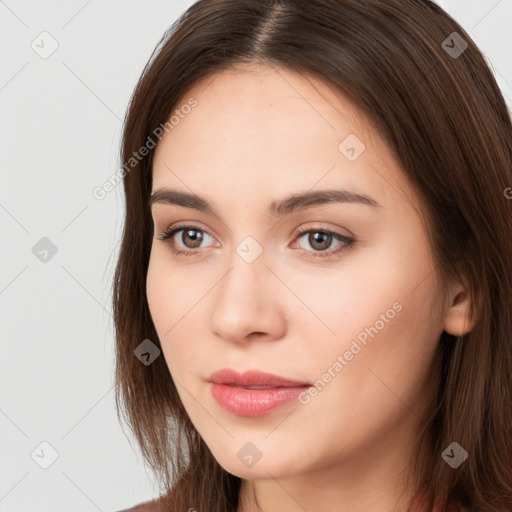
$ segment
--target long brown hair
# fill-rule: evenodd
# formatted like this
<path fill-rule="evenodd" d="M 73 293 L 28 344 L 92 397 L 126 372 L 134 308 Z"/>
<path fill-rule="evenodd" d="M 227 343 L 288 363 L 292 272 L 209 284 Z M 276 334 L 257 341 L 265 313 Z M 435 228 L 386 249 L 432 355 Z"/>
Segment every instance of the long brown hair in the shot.
<path fill-rule="evenodd" d="M 444 332 L 439 340 L 437 394 L 426 414 L 411 463 L 418 482 L 424 482 L 429 501 L 428 511 L 450 498 L 474 511 L 499 512 L 512 510 L 512 160 L 512 128 L 510 114 L 496 81 L 482 53 L 462 27 L 436 4 L 427 0 L 201 0 L 192 5 L 163 36 L 144 69 L 132 96 L 125 120 L 121 154 L 126 205 L 125 223 L 113 287 L 113 304 L 116 338 L 116 410 L 127 422 L 168 500 L 170 511 L 228 512 L 237 510 L 241 479 L 225 471 L 217 462 L 191 422 L 181 402 L 163 356 L 147 366 L 134 357 L 134 350 L 146 338 L 161 348 L 148 308 L 145 285 L 154 227 L 148 203 L 151 190 L 153 149 L 135 161 L 133 155 L 155 138 L 155 128 L 164 126 L 191 86 L 209 75 L 244 64 L 264 63 L 321 79 L 337 88 L 374 123 L 419 195 L 440 283 L 454 276 L 466 284 L 476 322 L 468 334 L 458 338 Z M 469 453 L 465 463 L 453 470 L 440 455 L 455 440 Z"/>

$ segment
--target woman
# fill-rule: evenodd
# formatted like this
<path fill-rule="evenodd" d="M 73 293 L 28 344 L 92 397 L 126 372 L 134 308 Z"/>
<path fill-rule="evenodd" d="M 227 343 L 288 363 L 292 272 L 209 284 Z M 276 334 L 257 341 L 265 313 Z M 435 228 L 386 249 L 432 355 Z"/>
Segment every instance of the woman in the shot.
<path fill-rule="evenodd" d="M 512 334 L 512 129 L 510 115 L 493 75 L 470 36 L 437 5 L 427 0 L 199 0 L 166 34 L 148 63 L 135 90 L 126 118 L 122 149 L 126 218 L 114 286 L 117 404 L 160 483 L 162 498 L 129 510 L 270 512 L 279 511 L 512 511 L 512 363 L 510 342 Z"/>

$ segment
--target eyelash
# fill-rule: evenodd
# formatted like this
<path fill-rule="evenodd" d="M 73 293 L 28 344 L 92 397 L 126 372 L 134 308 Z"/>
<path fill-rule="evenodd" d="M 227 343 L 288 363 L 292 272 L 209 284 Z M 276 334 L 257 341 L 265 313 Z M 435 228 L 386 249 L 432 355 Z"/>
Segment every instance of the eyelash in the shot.
<path fill-rule="evenodd" d="M 301 238 L 304 234 L 317 233 L 332 235 L 334 239 L 343 243 L 342 248 L 330 251 L 305 251 L 313 253 L 308 257 L 315 258 L 327 258 L 339 253 L 343 253 L 353 248 L 357 239 L 345 236 L 335 232 L 318 228 L 309 229 L 305 228 L 299 228 L 295 234 L 296 238 Z M 199 250 L 185 250 L 177 249 L 173 239 L 174 235 L 181 231 L 190 230 L 197 231 L 203 233 L 207 233 L 206 231 L 195 226 L 186 224 L 186 225 L 171 226 L 156 236 L 159 240 L 169 245 L 172 253 L 178 256 L 198 256 Z"/>

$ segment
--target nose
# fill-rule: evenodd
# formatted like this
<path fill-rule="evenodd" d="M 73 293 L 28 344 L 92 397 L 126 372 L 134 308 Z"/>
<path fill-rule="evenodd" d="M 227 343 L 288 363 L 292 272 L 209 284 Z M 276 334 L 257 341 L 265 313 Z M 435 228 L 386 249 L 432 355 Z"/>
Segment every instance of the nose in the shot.
<path fill-rule="evenodd" d="M 286 296 L 284 287 L 268 266 L 263 252 L 256 260 L 249 263 L 235 252 L 231 261 L 231 267 L 224 275 L 218 285 L 213 300 L 213 308 L 210 319 L 211 329 L 214 334 L 227 341 L 239 343 L 246 343 L 251 340 L 274 340 L 283 337 L 286 331 L 286 319 L 284 301 Z"/>

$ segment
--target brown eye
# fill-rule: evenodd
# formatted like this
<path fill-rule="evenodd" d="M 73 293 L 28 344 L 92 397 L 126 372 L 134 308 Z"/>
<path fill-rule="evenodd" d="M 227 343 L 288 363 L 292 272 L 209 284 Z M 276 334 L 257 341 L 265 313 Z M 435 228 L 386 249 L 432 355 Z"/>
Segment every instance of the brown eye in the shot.
<path fill-rule="evenodd" d="M 298 244 L 311 258 L 327 258 L 346 251 L 355 245 L 357 239 L 327 230 L 319 229 L 300 229 L 297 234 L 297 239 L 306 239 L 307 243 L 311 249 L 305 248 Z M 215 239 L 205 231 L 193 225 L 182 225 L 180 226 L 173 226 L 160 233 L 157 238 L 163 242 L 169 244 L 172 253 L 176 255 L 191 256 L 196 256 L 200 254 L 205 246 L 201 247 L 202 243 L 209 238 Z M 334 242 L 337 242 L 337 248 L 333 249 L 329 249 Z M 181 236 L 175 236 L 181 232 Z"/>
<path fill-rule="evenodd" d="M 201 231 L 196 229 L 184 229 L 181 238 L 181 242 L 188 248 L 194 249 L 200 247 L 201 243 L 203 239 L 203 235 Z M 188 240 L 192 241 L 189 244 Z"/>
<path fill-rule="evenodd" d="M 172 252 L 178 255 L 191 255 L 198 254 L 202 243 L 207 237 L 214 239 L 203 230 L 200 229 L 192 225 L 172 227 L 165 230 L 156 237 L 163 242 L 169 244 Z M 181 236 L 175 236 L 181 232 Z"/>
<path fill-rule="evenodd" d="M 355 238 L 345 236 L 338 233 L 327 230 L 319 229 L 299 229 L 297 240 L 304 239 L 312 250 L 304 247 L 299 243 L 299 247 L 303 248 L 312 258 L 326 258 L 345 251 L 353 247 L 356 241 Z M 329 249 L 333 242 L 337 242 L 338 247 L 334 249 Z"/>
<path fill-rule="evenodd" d="M 314 232 L 310 232 L 308 238 L 308 242 L 310 246 L 317 250 L 321 251 L 329 248 L 331 244 L 333 237 L 332 235 L 321 231 Z"/>

